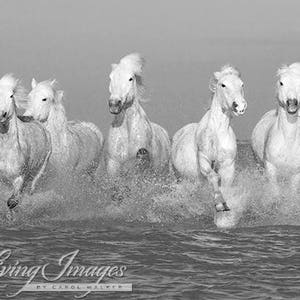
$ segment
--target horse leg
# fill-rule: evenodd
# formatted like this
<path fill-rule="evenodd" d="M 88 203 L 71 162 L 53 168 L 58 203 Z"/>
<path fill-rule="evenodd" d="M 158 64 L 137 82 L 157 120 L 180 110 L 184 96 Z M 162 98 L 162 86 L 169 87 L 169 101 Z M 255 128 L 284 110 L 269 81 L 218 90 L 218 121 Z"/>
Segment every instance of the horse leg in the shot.
<path fill-rule="evenodd" d="M 33 180 L 31 185 L 30 192 L 29 192 L 31 196 L 34 192 L 35 188 L 38 181 L 41 177 L 45 171 L 46 167 L 48 164 L 51 153 L 51 151 L 49 151 L 45 159 L 41 168 L 38 173 Z"/>
<path fill-rule="evenodd" d="M 269 180 L 270 186 L 271 186 L 271 190 L 273 194 L 275 197 L 279 197 L 280 193 L 280 189 L 277 180 L 277 170 L 275 166 L 271 163 L 267 161 L 265 163 L 266 173 Z"/>
<path fill-rule="evenodd" d="M 228 189 L 232 184 L 234 179 L 235 167 L 235 162 L 232 160 L 228 160 L 221 164 L 221 165 L 218 171 L 218 172 L 220 176 L 220 183 L 221 187 L 220 188 L 222 192 L 223 195 L 224 191 L 224 190 Z M 225 201 L 223 203 L 225 210 L 230 210 Z"/>
<path fill-rule="evenodd" d="M 207 178 L 209 182 L 212 186 L 214 191 L 214 195 L 215 205 L 217 211 L 228 211 L 229 209 L 224 199 L 220 189 L 221 185 L 221 178 L 220 176 L 215 170 L 212 163 L 204 156 L 200 154 L 199 157 L 199 167 L 202 174 L 207 177 Z"/>
<path fill-rule="evenodd" d="M 117 175 L 120 170 L 121 165 L 120 164 L 120 163 L 110 158 L 107 161 L 107 167 L 106 167 L 108 175 L 110 176 L 114 176 Z"/>
<path fill-rule="evenodd" d="M 21 194 L 24 187 L 24 177 L 25 176 L 21 175 L 14 180 L 13 185 L 13 193 L 11 197 L 7 200 L 7 206 L 11 209 L 15 208 L 18 204 L 20 199 L 19 199 Z"/>

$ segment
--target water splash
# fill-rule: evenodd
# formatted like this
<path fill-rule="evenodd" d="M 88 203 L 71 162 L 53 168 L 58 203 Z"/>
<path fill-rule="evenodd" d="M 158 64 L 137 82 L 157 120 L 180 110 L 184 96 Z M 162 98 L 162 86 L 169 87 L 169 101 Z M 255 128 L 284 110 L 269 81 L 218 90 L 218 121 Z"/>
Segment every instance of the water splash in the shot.
<path fill-rule="evenodd" d="M 51 189 L 39 191 L 31 196 L 26 195 L 14 214 L 14 224 L 20 225 L 25 224 L 43 224 L 51 222 L 83 221 L 108 222 L 128 222 L 162 224 L 192 224 L 198 227 L 214 227 L 215 215 L 211 190 L 206 182 L 196 183 L 184 181 L 177 185 L 174 175 L 165 177 L 149 172 L 142 176 L 126 165 L 126 171 L 120 179 L 113 181 L 109 180 L 104 173 L 99 173 L 94 183 L 89 177 L 72 177 L 61 179 Z M 292 195 L 282 182 L 282 197 L 274 200 L 266 177 L 256 165 L 248 144 L 239 149 L 239 154 L 237 166 L 237 173 L 234 186 L 231 190 L 227 191 L 225 195 L 229 205 L 232 209 L 232 222 L 239 227 L 274 225 L 300 225 L 300 208 L 299 195 Z M 9 223 L 6 217 L 7 210 L 6 205 L 6 200 L 9 195 L 9 189 L 2 184 L 2 193 L 0 204 L 1 217 L 0 224 L 6 227 Z"/>

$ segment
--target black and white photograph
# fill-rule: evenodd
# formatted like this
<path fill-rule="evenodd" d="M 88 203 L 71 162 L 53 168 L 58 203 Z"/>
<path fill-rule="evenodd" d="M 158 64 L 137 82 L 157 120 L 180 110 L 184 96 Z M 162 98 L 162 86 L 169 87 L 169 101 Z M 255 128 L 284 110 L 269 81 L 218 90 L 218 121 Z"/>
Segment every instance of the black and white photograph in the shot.
<path fill-rule="evenodd" d="M 156 1 L 134 0 L 0 0 L 0 300 L 136 299 L 269 300 L 300 299 L 300 2 L 296 0 L 168 0 Z"/>

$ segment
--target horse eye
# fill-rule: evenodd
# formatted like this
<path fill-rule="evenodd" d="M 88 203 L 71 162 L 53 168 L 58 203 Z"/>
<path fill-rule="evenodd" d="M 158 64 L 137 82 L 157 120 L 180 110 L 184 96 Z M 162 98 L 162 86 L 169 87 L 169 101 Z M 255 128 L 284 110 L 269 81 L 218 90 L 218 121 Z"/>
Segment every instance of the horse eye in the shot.
<path fill-rule="evenodd" d="M 226 86 L 225 84 L 221 84 L 221 85 L 224 89 Z"/>
<path fill-rule="evenodd" d="M 283 84 L 280 80 L 280 86 L 283 86 Z"/>
<path fill-rule="evenodd" d="M 47 98 L 43 98 L 42 101 L 47 101 Z"/>
<path fill-rule="evenodd" d="M 130 79 L 129 77 L 129 81 L 132 81 L 133 80 L 132 76 Z"/>
<path fill-rule="evenodd" d="M 13 93 L 10 97 L 12 99 L 14 97 Z"/>

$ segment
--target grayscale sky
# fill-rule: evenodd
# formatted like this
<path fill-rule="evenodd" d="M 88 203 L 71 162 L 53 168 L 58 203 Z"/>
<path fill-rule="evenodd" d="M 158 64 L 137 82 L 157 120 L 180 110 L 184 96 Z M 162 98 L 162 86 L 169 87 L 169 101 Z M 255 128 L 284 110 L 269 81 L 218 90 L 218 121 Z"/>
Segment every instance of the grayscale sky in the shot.
<path fill-rule="evenodd" d="M 245 86 L 245 92 L 248 103 L 248 112 L 243 117 L 235 118 L 233 122 L 237 136 L 241 139 L 249 138 L 253 128 L 263 113 L 276 105 L 274 94 L 275 74 L 280 64 L 300 61 L 300 2 L 287 0 L 205 0 L 168 0 L 154 1 L 132 0 L 111 0 L 107 1 L 95 0 L 0 0 L 0 60 L 1 74 L 11 72 L 23 80 L 24 85 L 29 89 L 32 76 L 39 81 L 51 78 L 56 78 L 66 93 L 65 105 L 69 119 L 90 120 L 97 124 L 106 135 L 111 118 L 107 106 L 110 65 L 131 52 L 140 52 L 146 57 L 147 63 L 144 74 L 147 88 L 147 95 L 152 101 L 143 106 L 150 118 L 165 127 L 172 136 L 177 129 L 188 123 L 200 120 L 210 103 L 208 84 L 211 74 L 226 63 L 232 63 L 241 71 Z"/>

